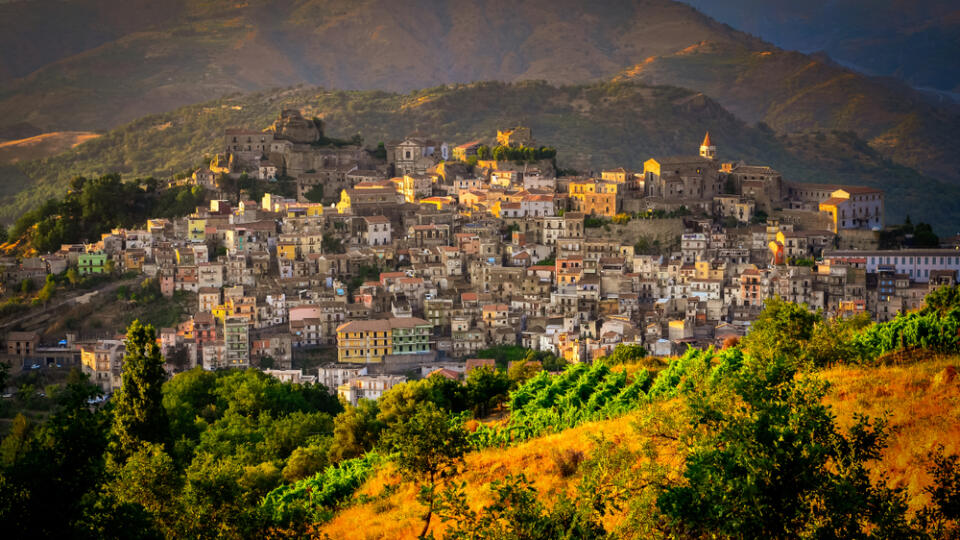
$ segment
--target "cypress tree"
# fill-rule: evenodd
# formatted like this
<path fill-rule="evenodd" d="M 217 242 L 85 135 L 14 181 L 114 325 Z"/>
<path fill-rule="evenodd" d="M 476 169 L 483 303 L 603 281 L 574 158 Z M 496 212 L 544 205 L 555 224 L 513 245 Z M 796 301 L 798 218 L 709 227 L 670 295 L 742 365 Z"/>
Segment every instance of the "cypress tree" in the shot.
<path fill-rule="evenodd" d="M 122 376 L 122 387 L 115 394 L 113 400 L 115 404 L 113 426 L 117 455 L 124 457 L 131 455 L 145 442 L 166 444 L 169 437 L 169 424 L 166 412 L 162 403 L 162 388 L 166 375 L 163 366 L 164 361 L 159 346 L 156 341 L 156 331 L 152 325 L 143 325 L 136 319 L 128 329 Z"/>

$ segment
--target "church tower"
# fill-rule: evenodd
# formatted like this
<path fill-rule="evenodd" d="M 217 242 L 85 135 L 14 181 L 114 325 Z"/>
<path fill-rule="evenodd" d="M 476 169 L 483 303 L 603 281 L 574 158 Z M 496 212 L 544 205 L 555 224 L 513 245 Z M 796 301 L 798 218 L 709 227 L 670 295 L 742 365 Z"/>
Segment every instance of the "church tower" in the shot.
<path fill-rule="evenodd" d="M 700 147 L 699 151 L 699 155 L 702 157 L 707 158 L 712 160 L 716 158 L 716 146 L 712 144 L 710 137 L 709 132 L 707 132 Z"/>

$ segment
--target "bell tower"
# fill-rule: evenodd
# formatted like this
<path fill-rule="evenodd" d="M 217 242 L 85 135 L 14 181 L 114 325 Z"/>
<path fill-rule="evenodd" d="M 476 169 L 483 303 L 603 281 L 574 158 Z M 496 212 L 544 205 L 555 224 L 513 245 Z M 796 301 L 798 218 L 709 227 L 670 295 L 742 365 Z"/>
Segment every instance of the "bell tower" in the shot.
<path fill-rule="evenodd" d="M 712 160 L 716 158 L 716 146 L 712 142 L 710 138 L 709 132 L 707 132 L 700 147 L 699 151 L 699 155 L 702 157 L 707 158 Z"/>

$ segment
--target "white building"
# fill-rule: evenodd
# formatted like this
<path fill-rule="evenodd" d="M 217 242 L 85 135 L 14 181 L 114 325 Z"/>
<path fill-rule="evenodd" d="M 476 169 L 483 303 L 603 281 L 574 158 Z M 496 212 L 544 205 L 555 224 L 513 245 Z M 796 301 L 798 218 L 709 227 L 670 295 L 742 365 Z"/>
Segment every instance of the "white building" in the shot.
<path fill-rule="evenodd" d="M 389 245 L 392 240 L 392 226 L 390 220 L 384 216 L 368 216 L 363 218 L 364 220 L 365 229 L 362 234 L 362 238 L 365 244 L 373 246 L 380 246 Z"/>
<path fill-rule="evenodd" d="M 896 273 L 909 276 L 913 281 L 924 283 L 929 281 L 930 273 L 936 270 L 954 271 L 955 280 L 960 268 L 960 252 L 948 249 L 907 249 L 905 250 L 883 250 L 829 251 L 824 253 L 824 260 L 829 262 L 848 263 L 859 260 L 868 273 L 876 273 L 880 270 L 892 270 Z"/>
<path fill-rule="evenodd" d="M 401 375 L 378 375 L 374 376 L 361 376 L 352 378 L 338 387 L 338 395 L 355 407 L 360 399 L 364 399 L 377 400 L 386 392 L 398 384 L 406 382 L 406 377 Z"/>

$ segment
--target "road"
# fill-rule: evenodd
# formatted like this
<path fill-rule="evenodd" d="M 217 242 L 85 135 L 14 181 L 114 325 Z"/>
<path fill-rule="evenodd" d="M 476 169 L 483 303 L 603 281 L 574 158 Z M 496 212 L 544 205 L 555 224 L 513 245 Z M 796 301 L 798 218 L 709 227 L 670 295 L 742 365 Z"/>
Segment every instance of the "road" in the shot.
<path fill-rule="evenodd" d="M 0 323 L 0 333 L 5 333 L 21 324 L 35 319 L 41 320 L 58 311 L 76 304 L 78 299 L 92 293 L 97 293 L 93 296 L 99 296 L 106 293 L 110 293 L 125 285 L 129 286 L 137 283 L 144 278 L 138 275 L 137 277 L 108 282 L 92 289 L 68 291 L 68 295 L 63 298 L 55 298 L 48 306 L 43 308 L 38 311 L 32 309 L 28 312 L 21 315 L 13 319 Z"/>

